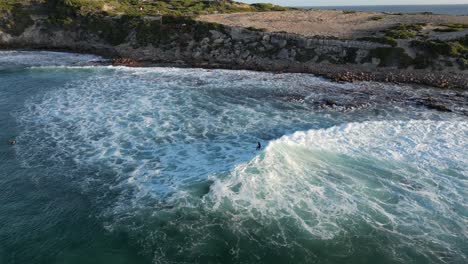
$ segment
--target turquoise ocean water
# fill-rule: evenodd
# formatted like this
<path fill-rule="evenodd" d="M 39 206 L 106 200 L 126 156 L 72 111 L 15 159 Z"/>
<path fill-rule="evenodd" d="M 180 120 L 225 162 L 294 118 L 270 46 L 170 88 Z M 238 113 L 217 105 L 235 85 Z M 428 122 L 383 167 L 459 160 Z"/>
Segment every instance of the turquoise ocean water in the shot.
<path fill-rule="evenodd" d="M 93 66 L 98 57 L 65 53 L 1 51 L 0 59 L 0 264 L 49 263 L 386 263 L 466 263 L 468 259 L 468 123 L 466 116 L 466 101 L 452 106 L 454 113 L 436 112 L 418 104 L 419 98 L 466 98 L 466 93 L 400 85 L 372 83 L 341 84 L 304 74 L 277 74 L 240 71 L 167 68 L 137 68 Z M 258 140 L 265 147 L 260 151 L 254 151 Z M 7 140 L 17 138 L 17 145 L 8 145 Z"/>

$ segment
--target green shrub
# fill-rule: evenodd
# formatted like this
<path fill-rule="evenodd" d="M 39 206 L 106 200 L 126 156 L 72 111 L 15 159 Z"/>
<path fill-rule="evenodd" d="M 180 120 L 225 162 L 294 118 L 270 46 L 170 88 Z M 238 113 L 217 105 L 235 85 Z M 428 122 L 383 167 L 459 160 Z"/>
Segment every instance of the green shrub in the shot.
<path fill-rule="evenodd" d="M 381 16 L 372 16 L 374 17 L 370 17 L 369 20 L 374 21 L 378 21 L 383 19 L 383 17 Z"/>
<path fill-rule="evenodd" d="M 456 60 L 456 61 L 459 66 L 460 70 L 468 70 L 468 59 L 464 58 L 460 58 Z"/>
<path fill-rule="evenodd" d="M 11 11 L 15 3 L 13 1 L 5 0 L 4 1 L 0 1 L 0 11 Z"/>
<path fill-rule="evenodd" d="M 462 31 L 468 28 L 468 24 L 441 24 L 440 26 L 446 27 L 444 28 L 438 28 L 434 29 L 434 31 L 439 32 L 455 32 Z"/>
<path fill-rule="evenodd" d="M 194 16 L 202 14 L 219 13 L 245 12 L 262 11 L 283 11 L 291 9 L 270 4 L 255 4 L 251 5 L 241 4 L 230 0 L 216 1 L 184 0 L 148 0 L 144 1 L 136 0 L 43 0 L 48 2 L 49 7 L 60 12 L 69 15 L 82 15 L 100 13 L 105 13 L 108 15 L 115 15 L 123 13 L 135 16 L 151 16 L 163 14 L 163 15 L 186 16 Z M 1 1 L 13 1 L 17 2 L 22 0 L 0 0 Z"/>
<path fill-rule="evenodd" d="M 436 40 L 432 41 L 430 41 L 426 42 L 426 48 L 433 54 L 449 56 L 455 53 L 455 50 L 453 50 L 450 44 L 442 41 Z"/>
<path fill-rule="evenodd" d="M 420 41 L 411 41 L 411 45 L 425 52 L 426 55 L 436 58 L 440 56 L 457 57 L 462 57 L 467 56 L 468 52 L 468 39 L 467 41 L 468 36 L 457 40 L 445 42 L 440 40 Z"/>
<path fill-rule="evenodd" d="M 34 22 L 28 12 L 24 10 L 22 5 L 18 4 L 14 4 L 8 11 L 9 14 L 6 17 L 6 19 L 0 20 L 0 26 L 5 32 L 14 36 L 20 36 L 26 29 L 34 24 Z"/>
<path fill-rule="evenodd" d="M 466 70 L 465 60 L 468 60 L 468 36 L 455 40 L 445 42 L 440 40 L 422 41 L 414 41 L 410 44 L 415 47 L 422 51 L 424 56 L 430 59 L 433 58 L 439 58 L 440 56 L 447 57 L 456 58 L 459 65 L 462 70 Z"/>
<path fill-rule="evenodd" d="M 415 24 L 400 24 L 385 31 L 384 32 L 386 36 L 391 38 L 398 39 L 404 39 L 415 38 L 417 34 L 421 31 L 426 24 L 421 23 L 417 23 Z"/>
<path fill-rule="evenodd" d="M 265 32 L 268 30 L 263 28 L 248 27 L 247 28 L 248 30 L 258 32 Z"/>
<path fill-rule="evenodd" d="M 255 3 L 253 4 L 250 5 L 255 9 L 255 11 L 265 12 L 266 11 L 285 11 L 289 9 L 284 7 L 283 7 L 267 3 Z"/>
<path fill-rule="evenodd" d="M 119 19 L 106 18 L 99 16 L 85 16 L 80 19 L 79 23 L 87 28 L 91 32 L 92 32 L 100 37 L 110 44 L 114 45 L 118 45 L 123 43 L 126 39 L 130 32 L 132 23 L 130 23 L 133 18 L 128 16 L 123 16 Z"/>
<path fill-rule="evenodd" d="M 406 68 L 413 64 L 413 59 L 407 54 L 403 48 L 377 48 L 370 51 L 367 60 L 371 60 L 372 58 L 376 58 L 380 59 L 379 67 L 391 67 Z"/>
<path fill-rule="evenodd" d="M 50 25 L 59 26 L 67 26 L 72 25 L 74 21 L 73 18 L 69 17 L 59 17 L 51 15 L 51 16 L 48 17 L 47 21 Z"/>
<path fill-rule="evenodd" d="M 411 31 L 403 30 L 391 30 L 387 32 L 386 35 L 388 37 L 396 39 L 407 39 L 416 37 L 416 33 Z"/>
<path fill-rule="evenodd" d="M 441 24 L 441 26 L 443 26 L 451 28 L 461 28 L 465 29 L 468 28 L 468 24 L 457 24 L 452 23 L 448 24 Z"/>
<path fill-rule="evenodd" d="M 464 30 L 465 29 L 459 28 L 437 28 L 432 31 L 439 32 L 456 32 Z"/>

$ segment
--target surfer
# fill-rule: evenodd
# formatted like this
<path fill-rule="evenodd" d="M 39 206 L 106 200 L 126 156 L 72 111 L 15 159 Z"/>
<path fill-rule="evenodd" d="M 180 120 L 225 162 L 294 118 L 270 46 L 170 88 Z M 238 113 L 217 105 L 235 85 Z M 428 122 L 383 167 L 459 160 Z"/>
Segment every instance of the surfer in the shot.
<path fill-rule="evenodd" d="M 10 139 L 8 142 L 8 144 L 13 145 L 17 144 L 16 143 L 16 139 L 12 138 L 14 139 Z"/>
<path fill-rule="evenodd" d="M 257 150 L 261 150 L 262 146 L 260 142 L 257 142 L 257 146 L 256 150 L 259 151 Z"/>

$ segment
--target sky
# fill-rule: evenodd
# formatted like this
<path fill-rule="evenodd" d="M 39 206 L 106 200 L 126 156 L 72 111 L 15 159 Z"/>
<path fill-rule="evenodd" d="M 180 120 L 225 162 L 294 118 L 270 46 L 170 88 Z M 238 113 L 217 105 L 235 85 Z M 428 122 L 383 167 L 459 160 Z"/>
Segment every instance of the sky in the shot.
<path fill-rule="evenodd" d="M 285 6 L 337 6 L 360 5 L 409 5 L 413 4 L 414 5 L 419 4 L 423 5 L 436 4 L 468 4 L 468 0 L 237 0 L 237 1 L 249 3 L 272 3 Z"/>

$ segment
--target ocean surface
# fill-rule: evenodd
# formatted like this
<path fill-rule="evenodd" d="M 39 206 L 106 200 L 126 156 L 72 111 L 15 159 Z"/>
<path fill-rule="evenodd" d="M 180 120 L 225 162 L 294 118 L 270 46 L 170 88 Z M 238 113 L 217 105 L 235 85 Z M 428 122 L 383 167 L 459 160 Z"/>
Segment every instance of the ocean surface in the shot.
<path fill-rule="evenodd" d="M 314 7 L 312 6 L 304 8 L 330 9 L 342 10 L 359 11 L 378 12 L 401 13 L 415 13 L 430 12 L 436 14 L 462 15 L 468 15 L 468 4 L 461 4 L 457 5 L 387 5 L 365 6 L 326 6 Z"/>
<path fill-rule="evenodd" d="M 127 68 L 95 65 L 99 57 L 62 53 L 15 51 L 0 51 L 0 264 L 134 263 L 437 263 L 463 264 L 468 262 L 468 123 L 465 104 L 453 105 L 453 114 L 431 110 L 417 103 L 420 98 L 440 99 L 467 96 L 465 92 L 375 83 L 340 84 L 305 74 L 278 74 L 243 71 L 168 68 Z M 6 144 L 10 138 L 16 138 L 17 145 Z M 258 140 L 263 146 L 261 151 L 255 151 Z"/>

